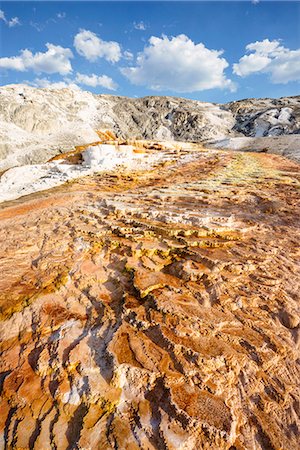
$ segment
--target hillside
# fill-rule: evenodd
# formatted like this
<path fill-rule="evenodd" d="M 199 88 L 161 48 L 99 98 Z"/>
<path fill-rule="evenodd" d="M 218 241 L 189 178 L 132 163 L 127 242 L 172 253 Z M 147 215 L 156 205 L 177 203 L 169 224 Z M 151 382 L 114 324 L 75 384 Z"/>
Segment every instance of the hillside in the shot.
<path fill-rule="evenodd" d="M 106 95 L 94 95 L 89 92 L 67 88 L 58 90 L 39 89 L 23 85 L 8 85 L 0 88 L 0 171 L 18 165 L 44 162 L 59 153 L 70 150 L 75 146 L 98 141 L 97 131 L 110 130 L 119 138 L 151 139 L 197 142 L 213 142 L 213 145 L 221 145 L 226 148 L 253 149 L 257 145 L 260 150 L 276 152 L 298 159 L 300 150 L 300 97 L 287 97 L 276 100 L 268 99 L 252 99 L 221 105 L 170 97 L 148 97 L 135 99 Z M 262 135 L 269 138 L 260 143 Z"/>

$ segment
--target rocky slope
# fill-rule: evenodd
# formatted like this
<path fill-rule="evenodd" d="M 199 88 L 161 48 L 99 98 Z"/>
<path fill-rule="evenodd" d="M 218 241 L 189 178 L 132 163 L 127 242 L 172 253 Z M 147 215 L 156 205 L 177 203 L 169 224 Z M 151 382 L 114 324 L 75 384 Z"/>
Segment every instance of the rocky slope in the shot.
<path fill-rule="evenodd" d="M 291 155 L 300 158 L 300 121 L 300 97 L 292 97 L 275 100 L 267 99 L 253 99 L 221 105 L 170 97 L 148 97 L 136 99 L 106 95 L 95 95 L 80 90 L 64 89 L 59 90 L 39 89 L 22 85 L 0 86 L 0 171 L 18 165 L 39 163 L 44 162 L 58 153 L 70 150 L 75 146 L 97 141 L 97 131 L 112 130 L 119 138 L 136 138 L 198 142 L 209 141 L 218 142 L 223 139 L 236 137 L 289 136 L 283 140 L 292 147 Z M 283 152 L 285 147 L 281 150 L 277 149 L 277 140 L 265 142 L 267 150 Z M 229 140 L 229 148 L 237 146 Z M 250 140 L 244 147 L 255 144 Z"/>
<path fill-rule="evenodd" d="M 300 163 L 300 134 L 290 134 L 288 135 L 257 137 L 239 137 L 227 138 L 216 141 L 213 141 L 206 143 L 206 147 L 219 148 L 231 150 L 237 150 L 255 152 L 272 153 L 284 156 Z"/>
<path fill-rule="evenodd" d="M 234 130 L 250 137 L 277 136 L 288 134 L 300 134 L 300 96 L 296 97 L 287 97 L 276 99 L 247 99 L 230 103 L 223 106 L 234 114 L 235 121 Z"/>
<path fill-rule="evenodd" d="M 299 260 L 299 194 L 300 178 L 299 165 L 277 155 L 231 152 L 170 143 L 164 149 L 152 143 L 140 143 L 146 154 L 155 152 L 167 156 L 148 170 L 124 169 L 90 176 L 45 192 L 32 195 L 1 206 L 0 254 L 1 360 L 0 447 L 7 449 L 104 449 L 212 450 L 276 449 L 295 450 L 299 448 L 299 301 L 300 283 Z"/>

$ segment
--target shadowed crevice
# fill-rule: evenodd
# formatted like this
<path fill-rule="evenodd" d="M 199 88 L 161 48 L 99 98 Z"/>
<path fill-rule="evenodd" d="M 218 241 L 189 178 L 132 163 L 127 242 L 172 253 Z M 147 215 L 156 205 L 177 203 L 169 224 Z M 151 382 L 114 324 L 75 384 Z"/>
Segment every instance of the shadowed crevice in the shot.
<path fill-rule="evenodd" d="M 78 407 L 74 413 L 68 424 L 68 427 L 66 432 L 66 436 L 69 444 L 66 450 L 70 450 L 79 449 L 78 444 L 78 443 L 83 425 L 83 421 L 88 411 L 88 408 L 86 404 L 82 403 Z"/>

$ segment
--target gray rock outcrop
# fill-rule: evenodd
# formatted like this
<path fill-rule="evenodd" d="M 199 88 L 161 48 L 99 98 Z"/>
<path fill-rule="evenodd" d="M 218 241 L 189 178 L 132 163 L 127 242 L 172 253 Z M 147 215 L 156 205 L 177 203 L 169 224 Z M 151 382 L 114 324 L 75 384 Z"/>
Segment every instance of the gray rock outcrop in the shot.
<path fill-rule="evenodd" d="M 98 141 L 97 131 L 112 130 L 118 137 L 199 142 L 208 142 L 212 145 L 218 145 L 227 139 L 225 147 L 234 149 L 236 144 L 230 145 L 238 137 L 260 138 L 281 136 L 280 145 L 284 147 L 287 136 L 293 136 L 293 148 L 299 149 L 299 139 L 295 136 L 300 133 L 300 97 L 286 97 L 279 99 L 250 99 L 233 102 L 224 105 L 197 101 L 181 98 L 156 96 L 140 98 L 131 98 L 107 95 L 95 95 L 89 92 L 67 88 L 58 90 L 48 89 L 39 89 L 23 85 L 9 85 L 0 88 L 0 170 L 19 165 L 45 162 L 50 158 L 61 152 L 72 150 L 74 146 Z M 273 151 L 274 140 L 264 142 L 267 151 Z M 240 140 L 239 149 L 244 148 Z M 252 146 L 247 142 L 247 148 Z"/>

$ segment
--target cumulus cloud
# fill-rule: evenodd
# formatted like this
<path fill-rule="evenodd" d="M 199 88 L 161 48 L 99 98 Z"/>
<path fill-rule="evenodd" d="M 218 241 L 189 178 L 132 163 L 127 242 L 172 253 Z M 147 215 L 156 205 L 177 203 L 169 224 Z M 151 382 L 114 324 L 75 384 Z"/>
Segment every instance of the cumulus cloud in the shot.
<path fill-rule="evenodd" d="M 70 60 L 73 56 L 72 52 L 70 49 L 48 43 L 46 44 L 47 50 L 45 53 L 39 52 L 33 54 L 30 50 L 26 49 L 21 51 L 19 56 L 8 57 L 0 58 L 0 68 L 21 71 L 23 72 L 31 70 L 37 73 L 42 73 L 42 72 L 50 74 L 54 73 L 58 73 L 62 75 L 65 75 L 73 71 Z"/>
<path fill-rule="evenodd" d="M 10 19 L 7 19 L 3 10 L 0 10 L 0 20 L 4 21 L 6 24 L 7 25 L 11 28 L 17 25 L 21 25 L 20 21 L 18 17 L 14 17 Z"/>
<path fill-rule="evenodd" d="M 237 75 L 243 77 L 250 75 L 251 73 L 260 72 L 268 66 L 270 62 L 270 58 L 265 55 L 261 55 L 257 53 L 247 55 L 240 58 L 239 63 L 233 64 L 233 72 Z"/>
<path fill-rule="evenodd" d="M 118 42 L 110 41 L 105 41 L 101 39 L 94 33 L 88 30 L 80 30 L 76 35 L 74 39 L 74 46 L 77 52 L 88 60 L 92 62 L 96 61 L 99 58 L 104 58 L 108 61 L 114 63 L 119 61 L 121 57 L 121 48 Z"/>
<path fill-rule="evenodd" d="M 57 89 L 70 88 L 76 90 L 80 90 L 80 87 L 71 80 L 67 79 L 60 81 L 52 81 L 46 78 L 37 78 L 33 81 L 29 82 L 23 82 L 26 84 L 36 87 L 42 88 Z"/>
<path fill-rule="evenodd" d="M 88 75 L 77 73 L 76 77 L 76 81 L 80 84 L 86 85 L 88 86 L 95 87 L 100 86 L 110 90 L 116 90 L 118 86 L 112 79 L 106 75 L 104 75 L 98 76 L 94 74 Z"/>
<path fill-rule="evenodd" d="M 138 22 L 134 22 L 134 24 L 133 24 L 135 29 L 138 30 L 142 31 L 146 30 L 147 27 L 146 26 L 144 22 L 142 21 Z"/>
<path fill-rule="evenodd" d="M 249 53 L 240 58 L 239 62 L 233 65 L 233 72 L 237 75 L 243 77 L 256 73 L 265 73 L 269 74 L 273 83 L 280 83 L 285 84 L 291 81 L 300 81 L 300 49 L 295 50 L 291 50 L 282 46 L 279 40 L 270 41 L 268 38 L 264 40 L 251 43 L 246 46 L 246 51 Z"/>
<path fill-rule="evenodd" d="M 100 86 L 107 89 L 112 90 L 116 90 L 118 86 L 111 78 L 105 75 L 99 76 L 94 74 L 88 75 L 82 74 L 77 72 L 76 77 L 72 79 L 68 77 L 64 77 L 62 80 L 56 81 L 51 80 L 48 78 L 36 78 L 32 81 L 24 81 L 24 83 L 35 87 L 44 88 L 56 89 L 71 88 L 76 90 L 80 90 L 79 84 L 87 86 L 94 87 Z"/>
<path fill-rule="evenodd" d="M 225 76 L 224 71 L 228 66 L 227 61 L 221 57 L 223 51 L 211 50 L 205 47 L 203 43 L 195 43 L 184 34 L 170 38 L 163 36 L 160 38 L 152 36 L 149 40 L 149 45 L 144 48 L 143 52 L 139 53 L 134 67 L 121 68 L 121 72 L 134 84 L 139 85 L 144 85 L 154 90 L 167 90 L 180 93 L 200 91 L 215 88 L 227 88 L 231 90 L 235 89 L 234 83 Z"/>

